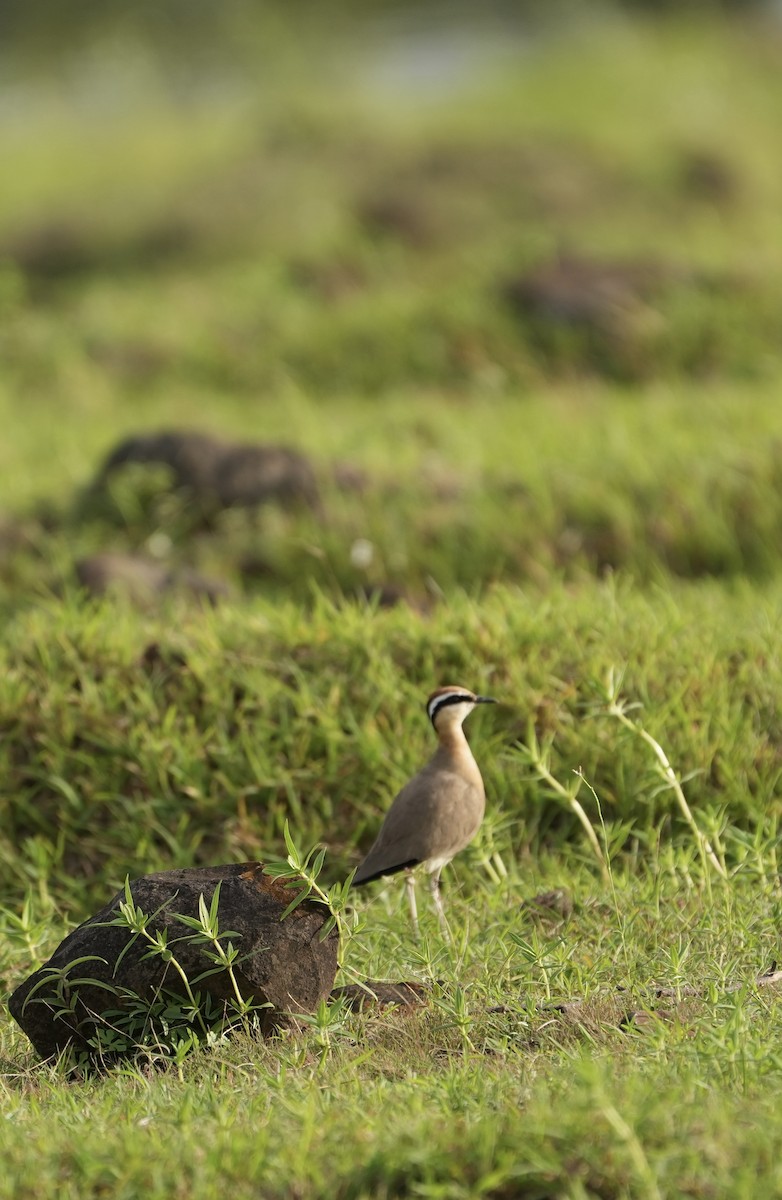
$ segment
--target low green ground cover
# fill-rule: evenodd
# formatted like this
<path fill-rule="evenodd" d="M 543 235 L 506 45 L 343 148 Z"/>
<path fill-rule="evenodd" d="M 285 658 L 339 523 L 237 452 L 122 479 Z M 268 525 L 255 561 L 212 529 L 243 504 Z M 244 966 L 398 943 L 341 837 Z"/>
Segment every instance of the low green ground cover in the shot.
<path fill-rule="evenodd" d="M 779 1077 L 779 1011 L 774 989 L 754 986 L 778 951 L 779 893 L 750 872 L 708 885 L 688 855 L 663 848 L 633 870 L 617 869 L 609 886 L 598 882 L 592 869 L 560 854 L 507 862 L 508 874 L 500 884 L 462 865 L 447 896 L 455 946 L 443 945 L 432 913 L 424 913 L 424 941 L 417 947 L 410 938 L 401 887 L 390 888 L 366 910 L 367 924 L 349 947 L 348 962 L 363 973 L 436 981 L 427 1010 L 357 1016 L 324 1009 L 308 1032 L 264 1045 L 241 1038 L 191 1055 L 178 1070 L 150 1074 L 132 1066 L 95 1081 L 67 1081 L 53 1068 L 41 1069 L 11 1028 L 3 1032 L 5 1120 L 1 1128 L 5 1195 L 209 1195 L 220 1185 L 244 1195 L 373 1196 L 538 1196 L 777 1195 L 779 1185 L 776 1085 Z M 576 901 L 570 917 L 520 908 L 524 894 L 564 883 Z M 657 985 L 668 986 L 671 995 L 656 999 Z"/>
<path fill-rule="evenodd" d="M 499 587 L 480 602 L 459 598 L 426 616 L 318 599 L 305 610 L 295 604 L 174 613 L 158 620 L 115 605 L 51 602 L 20 616 L 8 632 L 2 693 L 4 806 L 2 899 L 9 902 L 28 882 L 55 889 L 57 901 L 95 900 L 128 872 L 257 855 L 279 843 L 286 818 L 304 842 L 327 841 L 333 870 L 347 872 L 361 846 L 366 849 L 389 798 L 431 751 L 432 739 L 423 708 L 432 680 L 465 681 L 500 698 L 501 708 L 473 719 L 472 740 L 492 798 L 488 823 L 513 856 L 534 846 L 579 840 L 580 826 L 565 802 L 542 785 L 524 752 L 534 738 L 547 750 L 551 772 L 566 788 L 578 768 L 598 794 L 613 850 L 641 837 L 652 843 L 687 833 L 670 790 L 663 789 L 651 748 L 611 716 L 605 690 L 609 672 L 624 672 L 620 695 L 640 708 L 629 714 L 663 745 L 701 819 L 713 833 L 730 826 L 740 840 L 725 847 L 731 862 L 744 860 L 744 838 L 773 831 L 780 768 L 779 669 L 775 651 L 782 615 L 779 592 L 686 585 L 649 595 L 610 582 L 531 593 Z M 583 792 L 592 822 L 599 822 L 595 801 Z"/>

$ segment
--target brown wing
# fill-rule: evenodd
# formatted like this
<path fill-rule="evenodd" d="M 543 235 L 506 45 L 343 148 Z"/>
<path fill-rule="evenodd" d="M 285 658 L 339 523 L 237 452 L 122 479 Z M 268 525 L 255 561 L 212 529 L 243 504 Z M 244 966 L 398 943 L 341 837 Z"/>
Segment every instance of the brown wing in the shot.
<path fill-rule="evenodd" d="M 426 768 L 403 788 L 392 803 L 376 840 L 354 877 L 354 884 L 362 884 L 383 875 L 389 875 L 432 858 L 450 859 L 470 841 L 477 831 L 484 812 L 484 798 L 481 790 L 456 772 L 431 771 Z"/>

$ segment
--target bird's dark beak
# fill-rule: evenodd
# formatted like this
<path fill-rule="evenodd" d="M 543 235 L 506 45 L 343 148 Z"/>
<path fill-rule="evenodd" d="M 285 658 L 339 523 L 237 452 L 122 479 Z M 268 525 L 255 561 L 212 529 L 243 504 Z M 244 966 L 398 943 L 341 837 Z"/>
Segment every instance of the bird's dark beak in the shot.
<path fill-rule="evenodd" d="M 486 696 L 475 696 L 474 701 L 477 704 L 490 704 L 499 703 L 496 699 Z"/>

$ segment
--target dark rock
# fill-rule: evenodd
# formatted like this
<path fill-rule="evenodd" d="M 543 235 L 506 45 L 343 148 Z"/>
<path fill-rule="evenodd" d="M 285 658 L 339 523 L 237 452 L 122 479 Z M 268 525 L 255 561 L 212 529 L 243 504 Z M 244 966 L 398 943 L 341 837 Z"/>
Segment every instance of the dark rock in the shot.
<path fill-rule="evenodd" d="M 503 296 L 520 320 L 528 346 L 548 369 L 587 371 L 622 380 L 646 378 L 660 370 L 662 352 L 676 353 L 677 343 L 671 340 L 670 307 L 672 293 L 700 294 L 708 285 L 707 281 L 665 262 L 639 260 L 617 261 L 566 256 L 540 265 L 504 285 Z"/>
<path fill-rule="evenodd" d="M 273 562 L 261 553 L 251 553 L 243 556 L 238 563 L 238 570 L 243 581 L 250 582 L 263 582 L 275 579 L 277 572 Z"/>
<path fill-rule="evenodd" d="M 335 485 L 342 492 L 360 495 L 365 495 L 370 492 L 371 480 L 367 471 L 363 468 L 346 460 L 340 460 L 333 465 L 332 474 Z"/>
<path fill-rule="evenodd" d="M 35 528 L 32 522 L 26 522 L 9 514 L 0 514 L 0 561 L 14 553 L 20 550 L 31 550 L 35 544 Z"/>
<path fill-rule="evenodd" d="M 303 289 L 314 292 L 323 300 L 334 302 L 353 295 L 367 285 L 365 273 L 360 264 L 345 260 L 335 259 L 330 261 L 320 262 L 303 260 L 291 263 L 289 269 L 293 282 Z"/>
<path fill-rule="evenodd" d="M 102 485 L 123 466 L 132 463 L 165 465 L 171 470 L 175 486 L 188 488 L 196 492 L 203 492 L 212 488 L 217 463 L 224 451 L 224 446 L 210 436 L 195 432 L 181 431 L 167 431 L 150 435 L 133 435 L 123 440 L 111 451 L 96 480 L 96 485 Z"/>
<path fill-rule="evenodd" d="M 179 591 L 203 598 L 212 603 L 231 595 L 231 588 L 224 582 L 206 577 L 189 568 L 173 569 L 156 561 L 141 556 L 105 552 L 79 559 L 74 566 L 78 583 L 93 595 L 103 595 L 110 592 L 121 592 L 137 604 L 146 605 L 164 594 Z"/>
<path fill-rule="evenodd" d="M 94 269 L 97 265 L 97 251 L 82 229 L 62 221 L 54 221 L 23 230 L 6 239 L 2 249 L 2 258 L 12 262 L 27 275 L 47 279 L 66 277 Z"/>
<path fill-rule="evenodd" d="M 572 898 L 566 889 L 558 888 L 545 893 L 541 893 L 523 903 L 522 908 L 536 915 L 543 917 L 554 917 L 567 920 L 572 914 L 574 906 Z"/>
<path fill-rule="evenodd" d="M 121 591 L 138 603 L 147 602 L 164 591 L 169 573 L 168 568 L 157 562 L 137 556 L 114 553 L 101 553 L 78 560 L 75 565 L 75 574 L 80 585 L 93 595 L 103 595 L 114 590 Z"/>
<path fill-rule="evenodd" d="M 100 490 L 120 468 L 130 463 L 163 465 L 171 470 L 174 487 L 187 489 L 207 507 L 226 508 L 237 506 L 254 507 L 273 500 L 287 507 L 303 504 L 315 510 L 319 508 L 319 493 L 313 466 L 305 455 L 289 447 L 276 445 L 227 443 L 207 435 L 190 431 L 166 431 L 149 435 L 134 435 L 120 442 L 109 455 L 93 483 L 93 490 Z"/>
<path fill-rule="evenodd" d="M 354 984 L 342 986 L 332 990 L 331 1000 L 344 1000 L 348 1008 L 355 1011 L 363 1011 L 369 1008 L 380 1008 L 394 1005 L 404 1007 L 420 1007 L 428 1003 L 430 989 L 429 985 L 415 982 L 407 982 L 391 983 L 387 981 L 368 980 L 363 984 Z"/>
<path fill-rule="evenodd" d="M 234 595 L 234 591 L 228 583 L 203 574 L 191 568 L 173 569 L 168 575 L 165 591 L 181 591 L 204 599 L 213 605 L 222 600 L 229 599 Z"/>
<path fill-rule="evenodd" d="M 5 235 L 0 246 L 0 258 L 14 264 L 31 280 L 48 283 L 79 276 L 97 270 L 137 269 L 147 263 L 156 263 L 174 258 L 191 251 L 196 231 L 176 218 L 162 218 L 160 223 L 139 229 L 112 234 L 108 229 L 98 230 L 88 224 L 63 220 L 44 221 Z"/>
<path fill-rule="evenodd" d="M 187 657 L 180 652 L 165 646 L 158 642 L 152 642 L 146 646 L 138 661 L 140 666 L 150 675 L 169 675 L 188 669 Z"/>
<path fill-rule="evenodd" d="M 316 510 L 319 505 L 318 489 L 313 469 L 308 459 L 298 451 L 282 446 L 246 444 L 226 447 L 216 466 L 214 484 L 217 501 L 221 507 L 252 507 L 274 500 L 286 507 L 302 504 Z"/>
<path fill-rule="evenodd" d="M 505 298 L 520 315 L 563 327 L 588 328 L 625 333 L 627 322 L 648 305 L 665 285 L 680 281 L 682 276 L 665 264 L 641 260 L 622 262 L 595 260 L 574 256 L 563 256 L 555 261 L 541 264 L 505 286 Z"/>
<path fill-rule="evenodd" d="M 631 1010 L 624 1014 L 619 1022 L 619 1027 L 624 1030 L 632 1029 L 647 1030 L 659 1028 L 661 1022 L 669 1023 L 678 1019 L 675 1010 L 656 1008 L 654 1009 L 641 1009 Z"/>
<path fill-rule="evenodd" d="M 682 154 L 680 166 L 680 177 L 683 188 L 697 199 L 720 206 L 732 204 L 738 197 L 741 189 L 738 178 L 733 168 L 724 158 L 708 150 L 691 150 Z"/>
<path fill-rule="evenodd" d="M 414 192 L 407 194 L 386 192 L 365 198 L 358 206 L 358 219 L 371 236 L 393 236 L 416 247 L 428 246 L 436 235 L 436 223 L 420 197 Z"/>
<path fill-rule="evenodd" d="M 306 900 L 282 922 L 280 917 L 295 893 L 281 882 L 263 874 L 262 864 L 254 862 L 168 871 L 139 878 L 130 885 L 134 904 L 150 916 L 148 931 L 166 930 L 168 941 L 191 983 L 214 965 L 205 953 L 205 945 L 189 939 L 190 931 L 176 916 L 197 917 L 200 896 L 208 907 L 219 882 L 219 930 L 234 931 L 230 939 L 240 952 L 234 973 L 243 998 L 268 1007 L 260 1010 L 263 1032 L 267 1034 L 297 1014 L 312 1012 L 330 994 L 337 968 L 338 935 L 334 930 L 323 940 L 320 935 L 328 913 L 324 906 Z M 117 914 L 125 893 L 121 891 L 100 911 L 66 937 L 47 963 L 16 988 L 9 1001 L 9 1011 L 45 1060 L 70 1048 L 94 1056 L 90 1042 L 107 1017 L 127 1002 L 117 991 L 125 988 L 145 1002 L 151 1002 L 162 986 L 179 995 L 185 994 L 179 974 L 158 955 L 149 956 L 149 943 L 141 937 L 134 938 L 126 928 L 108 924 Z M 222 970 L 199 980 L 195 987 L 221 1005 L 233 998 L 229 976 Z"/>

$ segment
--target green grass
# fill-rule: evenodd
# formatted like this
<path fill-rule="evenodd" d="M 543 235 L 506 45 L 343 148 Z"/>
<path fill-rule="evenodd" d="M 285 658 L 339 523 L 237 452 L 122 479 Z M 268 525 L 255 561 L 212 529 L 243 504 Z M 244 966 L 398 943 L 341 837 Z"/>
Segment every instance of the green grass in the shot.
<path fill-rule="evenodd" d="M 580 384 L 526 398 L 477 395 L 464 405 L 453 397 L 394 394 L 381 413 L 369 412 L 366 401 L 334 401 L 327 410 L 310 398 L 241 420 L 242 409 L 227 403 L 222 424 L 216 399 L 188 419 L 211 431 L 298 443 L 311 452 L 321 481 L 327 519 L 293 517 L 268 509 L 255 521 L 240 513 L 223 514 L 209 533 L 187 501 L 165 490 L 139 490 L 139 472 L 118 476 L 107 502 L 84 509 L 81 494 L 108 450 L 125 431 L 187 424 L 185 410 L 171 401 L 138 403 L 129 422 L 122 414 L 79 416 L 51 442 L 35 436 L 36 423 L 5 449 L 7 486 L 18 489 L 18 514 L 8 518 L 7 550 L 0 565 L 0 607 L 10 615 L 24 605 L 32 589 L 55 588 L 72 581 L 74 559 L 101 549 L 147 552 L 164 533 L 164 559 L 226 577 L 241 592 L 307 600 L 313 585 L 332 593 L 392 583 L 422 602 L 462 587 L 474 595 L 490 581 L 540 585 L 619 570 L 648 583 L 674 576 L 772 579 L 779 570 L 782 522 L 782 479 L 774 389 L 770 384 L 737 390 L 722 383 L 652 387 L 639 393 Z M 364 473 L 363 494 L 346 493 L 334 484 L 332 463 L 348 460 Z M 350 550 L 359 538 L 372 542 L 373 560 L 364 569 L 353 564 Z"/>
<path fill-rule="evenodd" d="M 661 742 L 679 774 L 696 772 L 686 786 L 693 806 L 715 829 L 728 822 L 743 830 L 764 829 L 779 813 L 772 804 L 781 769 L 776 698 L 780 680 L 775 648 L 782 619 L 782 596 L 741 588 L 727 595 L 714 585 L 646 596 L 606 583 L 530 594 L 500 588 L 480 603 L 456 599 L 427 618 L 319 601 L 305 610 L 294 604 L 221 610 L 214 614 L 175 612 L 158 622 L 110 604 L 49 603 L 18 619 L 10 631 L 2 691 L 3 769 L 8 788 L 3 841 L 4 901 L 18 893 L 42 856 L 61 897 L 96 900 L 129 871 L 253 856 L 279 841 L 286 816 L 305 841 L 327 840 L 338 866 L 346 872 L 358 842 L 365 848 L 389 797 L 427 755 L 432 744 L 422 704 L 433 680 L 464 680 L 499 697 L 502 709 L 474 720 L 473 739 L 492 797 L 492 820 L 508 827 L 515 853 L 535 844 L 581 837 L 570 813 L 541 790 L 516 748 L 535 733 L 553 744 L 552 773 L 566 784 L 579 766 L 599 794 L 610 827 L 653 841 L 678 829 L 674 798 L 661 789 L 651 750 L 608 715 L 603 691 L 610 668 L 625 670 L 623 696 L 642 705 L 641 723 Z M 151 664 L 143 653 L 152 643 L 158 648 Z"/>
<path fill-rule="evenodd" d="M 280 856 L 286 820 L 299 846 L 327 843 L 324 885 L 344 878 L 368 846 L 395 791 L 432 751 L 423 699 L 437 683 L 461 682 L 500 699 L 467 727 L 490 797 L 482 833 L 445 873 L 451 946 L 422 897 L 423 942 L 413 941 L 400 880 L 358 891 L 342 977 L 429 981 L 432 998 L 422 1010 L 354 1013 L 326 1006 L 305 1030 L 265 1044 L 240 1035 L 160 1073 L 134 1064 L 85 1080 L 39 1062 L 4 1008 L 0 1016 L 0 1197 L 246 1197 L 698 1197 L 782 1196 L 778 988 L 755 982 L 780 959 L 779 827 L 781 754 L 782 503 L 780 318 L 779 42 L 760 21 L 625 23 L 536 35 L 522 58 L 441 99 L 390 101 L 354 67 L 286 77 L 182 100 L 150 66 L 128 67 L 124 110 L 87 109 L 64 83 L 0 127 L 0 154 L 14 165 L 0 200 L 0 984 L 6 994 L 129 876 L 177 866 Z M 126 472 L 99 501 L 84 493 L 107 451 L 127 433 L 176 426 L 296 445 L 311 456 L 323 490 L 323 513 L 224 513 L 209 525 L 161 473 Z M 662 282 L 569 322 L 513 310 L 505 286 L 563 253 L 598 264 L 651 264 Z M 99 550 L 143 553 L 229 581 L 234 596 L 212 610 L 177 595 L 138 609 L 121 597 L 90 600 L 75 589 L 74 561 Z M 569 891 L 572 915 L 537 914 L 524 902 L 555 887 Z M 390 610 L 354 594 L 391 585 L 403 601 Z M 606 689 L 613 672 L 635 730 L 620 722 Z M 345 463 L 365 478 L 359 492 L 339 485 Z M 666 754 L 682 794 L 676 795 L 649 738 Z M 357 563 L 358 539 L 371 543 L 371 562 Z"/>
<path fill-rule="evenodd" d="M 540 1195 L 655 1195 L 685 1186 L 697 1194 L 754 1195 L 744 1162 L 761 1153 L 763 1187 L 774 1188 L 773 1132 L 752 1123 L 769 1120 L 780 1068 L 774 987 L 755 991 L 752 980 L 779 958 L 775 640 L 782 612 L 779 593 L 701 585 L 647 595 L 605 583 L 534 597 L 502 588 L 479 605 L 465 598 L 427 619 L 330 605 L 178 614 L 178 632 L 115 606 L 47 606 L 18 619 L 11 631 L 3 717 L 8 751 L 1 976 L 9 988 L 43 957 L 70 921 L 90 911 L 130 872 L 263 855 L 279 848 L 282 819 L 331 845 L 327 878 L 341 878 L 369 840 L 392 792 L 426 755 L 431 741 L 420 699 L 432 678 L 464 678 L 499 695 L 504 707 L 471 722 L 472 744 L 485 773 L 491 808 L 481 835 L 448 873 L 446 899 L 456 947 L 446 947 L 426 906 L 423 947 L 414 944 L 399 880 L 356 896 L 364 924 L 346 946 L 347 977 L 440 980 L 427 1012 L 357 1017 L 324 1012 L 319 1029 L 269 1046 L 240 1042 L 195 1055 L 176 1078 L 121 1074 L 99 1084 L 67 1084 L 55 1071 L 38 1069 L 22 1035 L 7 1024 L 1 1035 L 7 1120 L 0 1135 L 12 1186 L 24 1190 L 24 1164 L 35 1153 L 38 1187 L 85 1193 L 188 1190 L 207 1196 L 218 1178 L 232 1180 L 239 1194 L 413 1194 Z M 728 866 L 728 881 L 704 866 L 646 745 L 607 716 L 599 692 L 611 664 L 627 664 L 622 694 L 644 706 L 633 718 L 660 740 L 680 776 L 697 822 Z M 601 801 L 582 786 L 580 798 L 613 867 L 607 883 L 568 804 L 541 784 L 514 743 L 528 740 L 532 716 L 540 739 L 553 738 L 548 769 L 566 789 L 581 770 Z M 536 919 L 521 902 L 554 886 L 568 888 L 576 909 L 567 921 Z M 159 638 L 164 661 L 151 676 L 138 665 L 138 651 L 149 636 Z M 655 1000 L 653 985 L 702 987 L 703 997 Z M 661 1015 L 623 1028 L 623 1017 L 640 1009 Z M 584 1005 L 563 1015 L 549 1005 L 575 999 Z M 13 916 L 25 891 L 30 903 L 21 925 Z M 173 1156 L 166 1151 L 172 1125 L 180 1142 Z"/>
<path fill-rule="evenodd" d="M 779 1017 L 772 989 L 754 989 L 751 981 L 778 951 L 779 898 L 775 890 L 741 877 L 703 892 L 689 886 L 672 870 L 617 873 L 612 897 L 584 867 L 571 866 L 564 879 L 576 896 L 576 911 L 566 922 L 542 923 L 517 909 L 521 895 L 563 879 L 563 861 L 544 857 L 511 869 L 501 888 L 478 876 L 470 900 L 449 895 L 456 947 L 444 947 L 427 911 L 423 949 L 415 950 L 396 897 L 388 906 L 376 900 L 351 958 L 356 969 L 397 977 L 441 977 L 427 1011 L 347 1017 L 337 1011 L 309 1034 L 264 1046 L 241 1040 L 192 1056 L 178 1072 L 149 1077 L 131 1069 L 97 1082 L 65 1083 L 53 1071 L 35 1070 L 18 1034 L 9 1038 L 16 1069 L 3 1083 L 7 1117 L 0 1134 L 7 1171 L 3 1194 L 29 1194 L 24 1165 L 36 1157 L 36 1186 L 47 1194 L 196 1194 L 229 1184 L 238 1194 L 371 1196 L 428 1195 L 729 1195 L 776 1194 L 778 1129 L 773 1102 L 782 1065 L 777 1049 Z M 701 998 L 653 1000 L 652 986 L 695 984 L 704 990 Z M 553 1004 L 576 997 L 585 1003 L 562 1015 Z M 644 1025 L 626 1018 L 639 1010 L 652 1014 Z"/>

